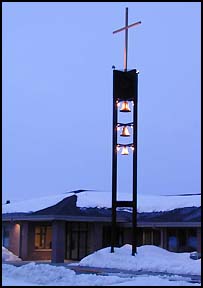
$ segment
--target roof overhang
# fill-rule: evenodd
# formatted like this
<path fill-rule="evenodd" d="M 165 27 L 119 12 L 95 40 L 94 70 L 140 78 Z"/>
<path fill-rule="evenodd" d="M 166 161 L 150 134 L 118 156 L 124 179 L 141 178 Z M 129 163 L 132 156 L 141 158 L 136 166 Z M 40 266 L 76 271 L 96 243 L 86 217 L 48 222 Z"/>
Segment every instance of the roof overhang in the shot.
<path fill-rule="evenodd" d="M 56 221 L 64 221 L 79 222 L 100 223 L 102 222 L 111 223 L 111 217 L 102 217 L 76 216 L 52 215 L 25 215 L 13 216 L 10 214 L 3 214 L 2 219 L 2 221 L 7 222 L 19 222 L 24 221 L 39 222 L 43 222 L 47 221 L 51 222 Z M 152 228 L 171 227 L 201 227 L 201 222 L 157 222 L 150 222 L 138 221 L 137 223 L 137 227 L 148 227 Z M 121 223 L 121 226 L 126 227 L 132 227 L 132 222 L 124 218 L 118 217 L 117 222 Z"/>

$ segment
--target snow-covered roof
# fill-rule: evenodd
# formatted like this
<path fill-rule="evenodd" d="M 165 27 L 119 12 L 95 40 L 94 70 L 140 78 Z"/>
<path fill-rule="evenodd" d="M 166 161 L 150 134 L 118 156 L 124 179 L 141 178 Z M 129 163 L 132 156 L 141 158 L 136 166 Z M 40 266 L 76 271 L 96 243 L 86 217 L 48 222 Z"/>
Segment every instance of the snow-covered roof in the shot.
<path fill-rule="evenodd" d="M 111 208 L 111 201 L 112 197 L 111 192 L 91 191 L 92 190 L 74 194 L 74 192 L 65 194 L 63 193 L 55 195 L 51 195 L 42 197 L 28 199 L 28 200 L 12 202 L 8 204 L 2 204 L 2 213 L 27 212 L 34 212 L 51 206 L 56 204 L 64 199 L 73 195 L 77 195 L 77 207 L 86 207 Z M 201 207 L 201 195 L 173 196 L 156 195 L 142 194 L 143 195 L 138 194 L 137 200 L 138 200 L 137 208 L 138 212 L 152 212 L 167 211 L 172 210 L 177 208 L 192 207 Z M 118 193 L 118 200 L 132 201 L 132 195 L 125 193 Z"/>

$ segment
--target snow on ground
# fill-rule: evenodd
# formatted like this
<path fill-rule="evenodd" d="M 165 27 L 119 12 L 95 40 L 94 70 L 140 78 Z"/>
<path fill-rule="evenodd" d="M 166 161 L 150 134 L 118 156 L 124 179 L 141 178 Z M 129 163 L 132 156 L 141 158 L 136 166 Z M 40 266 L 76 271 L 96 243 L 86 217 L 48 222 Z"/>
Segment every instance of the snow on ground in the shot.
<path fill-rule="evenodd" d="M 2 282 L 2 286 L 32 286 L 35 284 L 31 284 L 33 283 L 22 281 L 24 280 L 20 278 L 18 279 L 10 279 L 10 275 L 9 277 L 4 277 L 3 275 Z"/>
<path fill-rule="evenodd" d="M 115 248 L 114 253 L 110 253 L 110 247 L 104 248 L 95 252 L 92 254 L 87 256 L 80 261 L 78 265 L 85 266 L 96 267 L 124 269 L 133 271 L 137 271 L 141 270 L 157 272 L 164 272 L 182 274 L 186 274 L 201 275 L 201 259 L 197 260 L 194 260 L 189 257 L 191 253 L 178 253 L 170 252 L 166 250 L 156 246 L 150 245 L 144 245 L 137 248 L 137 255 L 133 256 L 131 255 L 132 251 L 132 245 L 127 244 L 119 248 Z"/>
<path fill-rule="evenodd" d="M 13 253 L 4 247 L 2 245 L 2 260 L 3 262 L 8 261 L 22 261 L 22 259 L 13 254 Z"/>
<path fill-rule="evenodd" d="M 190 207 L 194 206 L 199 208 L 201 205 L 201 195 L 183 196 L 164 196 L 147 194 L 143 195 L 138 195 L 138 212 L 144 212 L 163 211 L 172 210 L 176 208 Z M 32 212 L 46 208 L 56 204 L 61 201 L 65 198 L 74 195 L 74 193 L 65 194 L 61 193 L 61 194 L 47 196 L 45 197 L 41 197 L 20 201 L 12 202 L 12 200 L 10 204 L 3 204 L 2 209 L 2 213 L 23 212 Z M 112 198 L 111 192 L 91 191 L 86 191 L 77 194 L 77 207 L 102 207 L 111 208 L 111 196 Z M 119 193 L 118 200 L 132 200 L 132 195 L 127 193 Z"/>
<path fill-rule="evenodd" d="M 33 262 L 28 264 L 27 264 L 20 267 L 16 267 L 12 265 L 4 264 L 2 266 L 2 282 L 3 286 L 68 286 L 190 286 L 192 285 L 197 286 L 201 285 L 197 283 L 190 283 L 186 281 L 181 277 L 176 281 L 170 281 L 174 279 L 169 279 L 165 276 L 140 276 L 123 278 L 118 276 L 103 276 L 92 274 L 76 274 L 75 272 L 64 267 L 58 267 L 47 264 L 37 264 Z"/>
<path fill-rule="evenodd" d="M 196 283 L 187 282 L 181 277 L 177 278 L 165 276 L 160 277 L 158 276 L 150 276 L 144 275 L 146 276 L 140 276 L 122 283 L 112 284 L 111 286 L 153 286 L 200 286 L 200 284 Z"/>
<path fill-rule="evenodd" d="M 107 285 L 115 284 L 119 282 L 123 282 L 127 279 L 121 279 L 117 276 L 99 276 L 92 274 L 80 274 L 78 275 L 73 271 L 62 266 L 58 267 L 47 264 L 37 264 L 33 262 L 28 264 L 27 264 L 20 267 L 16 267 L 8 264 L 3 264 L 3 268 L 2 272 L 3 276 L 3 282 L 5 286 L 7 282 L 10 278 L 12 282 L 15 279 L 19 281 L 22 280 L 27 283 L 28 281 L 32 286 L 33 284 L 38 285 L 49 286 L 51 283 L 51 286 L 79 286 L 86 285 L 90 286 Z"/>
<path fill-rule="evenodd" d="M 73 271 L 63 266 L 57 266 L 46 264 L 39 264 L 33 262 L 17 267 L 13 265 L 7 264 L 2 264 L 2 282 L 3 286 L 200 286 L 200 284 L 187 282 L 185 278 L 178 276 L 168 276 L 136 275 L 136 277 L 129 276 L 123 277 L 119 277 L 118 274 L 114 276 L 112 274 L 107 276 L 92 274 L 77 274 Z M 79 263 L 79 265 L 85 265 L 89 264 L 102 267 L 111 267 L 130 270 L 133 271 L 143 268 L 152 271 L 169 271 L 173 270 L 175 273 L 192 274 L 200 274 L 200 260 L 193 260 L 189 258 L 189 253 L 179 253 L 179 257 L 176 253 L 169 252 L 158 247 L 147 245 L 138 248 L 138 254 L 135 256 L 131 256 L 131 245 L 125 245 L 120 248 L 115 248 L 115 253 L 110 253 L 110 247 L 102 249 L 82 259 Z M 1 250 L 10 255 L 7 249 Z M 156 258 L 156 262 L 152 260 Z"/>

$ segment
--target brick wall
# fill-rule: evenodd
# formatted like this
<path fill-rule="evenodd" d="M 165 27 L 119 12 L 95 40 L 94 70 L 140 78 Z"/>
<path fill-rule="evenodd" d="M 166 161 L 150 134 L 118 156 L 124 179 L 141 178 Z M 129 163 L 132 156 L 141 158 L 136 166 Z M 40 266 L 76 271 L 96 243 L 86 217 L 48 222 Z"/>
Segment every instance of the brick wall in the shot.
<path fill-rule="evenodd" d="M 18 256 L 20 256 L 20 225 L 17 223 L 14 222 L 10 223 L 9 240 L 9 247 L 8 249 L 13 253 Z"/>

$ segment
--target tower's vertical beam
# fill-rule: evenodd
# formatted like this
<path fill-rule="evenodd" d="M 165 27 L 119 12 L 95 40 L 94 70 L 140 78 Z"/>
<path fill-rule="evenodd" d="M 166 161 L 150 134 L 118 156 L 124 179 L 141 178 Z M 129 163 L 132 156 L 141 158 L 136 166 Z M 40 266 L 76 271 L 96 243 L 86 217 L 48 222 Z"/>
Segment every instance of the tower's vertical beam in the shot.
<path fill-rule="evenodd" d="M 137 233 L 136 229 L 137 225 L 137 153 L 138 146 L 137 144 L 138 124 L 138 75 L 136 72 L 135 77 L 135 92 L 133 115 L 133 124 L 134 122 L 133 129 L 133 142 L 134 146 L 133 159 L 133 204 L 132 223 L 132 255 L 136 255 L 134 254 L 137 253 Z"/>
<path fill-rule="evenodd" d="M 116 82 L 115 72 L 113 72 L 113 130 L 113 137 L 112 142 L 113 140 L 112 147 L 112 229 L 111 234 L 112 232 L 111 239 L 111 252 L 114 252 L 115 241 L 116 235 L 116 210 L 117 190 L 117 149 L 116 151 L 117 143 L 117 107 L 115 91 L 116 90 L 115 85 L 116 85 L 115 80 Z"/>

